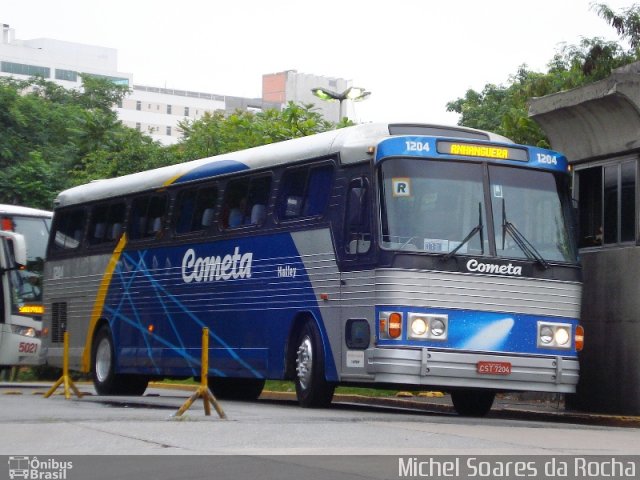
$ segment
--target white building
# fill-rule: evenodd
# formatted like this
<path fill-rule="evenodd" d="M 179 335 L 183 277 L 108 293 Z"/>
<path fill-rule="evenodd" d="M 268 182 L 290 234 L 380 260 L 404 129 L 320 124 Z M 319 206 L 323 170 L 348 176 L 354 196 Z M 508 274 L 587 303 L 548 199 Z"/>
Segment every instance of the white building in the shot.
<path fill-rule="evenodd" d="M 2 30 L 0 45 L 0 76 L 11 76 L 25 79 L 38 75 L 48 80 L 69 88 L 81 86 L 80 72 L 106 77 L 119 84 L 130 85 L 132 77 L 131 73 L 122 73 L 117 71 L 117 50 L 109 48 L 74 43 L 45 38 L 26 40 L 19 40 L 15 38 L 15 31 L 9 25 L 0 23 Z"/>
<path fill-rule="evenodd" d="M 281 104 L 264 102 L 260 98 L 253 99 L 218 95 L 209 93 L 133 85 L 131 94 L 116 108 L 119 117 L 125 125 L 142 131 L 164 144 L 176 143 L 180 138 L 182 134 L 179 128 L 179 122 L 185 120 L 196 120 L 200 118 L 207 112 L 213 113 L 219 111 L 230 113 L 239 110 L 259 111 L 265 108 L 281 108 Z"/>
<path fill-rule="evenodd" d="M 339 104 L 322 101 L 312 95 L 311 89 L 319 87 L 341 92 L 350 86 L 348 80 L 296 73 L 295 69 L 279 73 L 263 75 L 263 87 L 262 98 L 247 98 L 138 85 L 133 84 L 133 74 L 117 71 L 117 49 L 68 42 L 45 38 L 21 40 L 15 38 L 15 30 L 8 25 L 0 23 L 2 34 L 0 41 L 0 75 L 26 79 L 37 75 L 67 88 L 81 88 L 81 74 L 89 74 L 107 78 L 118 84 L 129 86 L 131 92 L 116 109 L 119 117 L 125 125 L 141 130 L 164 144 L 176 143 L 182 135 L 178 125 L 184 119 L 198 120 L 207 112 L 223 111 L 229 113 L 239 110 L 259 111 L 270 108 L 281 109 L 289 100 L 297 103 L 314 104 L 318 112 L 331 121 L 337 122 L 340 117 Z"/>
<path fill-rule="evenodd" d="M 350 81 L 345 79 L 299 73 L 295 69 L 282 72 L 263 75 L 262 90 L 262 97 L 265 101 L 285 104 L 291 101 L 296 103 L 313 104 L 318 112 L 327 120 L 337 123 L 340 119 L 340 102 L 329 102 L 321 100 L 312 94 L 313 89 L 321 88 L 338 93 L 343 92 L 352 86 Z M 342 113 L 351 119 L 353 116 L 353 102 L 346 102 L 343 107 L 347 110 Z"/>

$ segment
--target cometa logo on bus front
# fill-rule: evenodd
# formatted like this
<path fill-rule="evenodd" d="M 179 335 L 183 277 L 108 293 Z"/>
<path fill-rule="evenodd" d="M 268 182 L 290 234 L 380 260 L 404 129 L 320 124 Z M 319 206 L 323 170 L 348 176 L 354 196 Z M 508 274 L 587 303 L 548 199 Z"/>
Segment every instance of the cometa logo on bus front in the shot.
<path fill-rule="evenodd" d="M 186 251 L 182 261 L 182 278 L 185 283 L 198 282 L 208 282 L 220 280 L 239 279 L 250 278 L 251 274 L 253 253 L 249 252 L 244 254 L 240 254 L 239 247 L 235 247 L 233 254 L 229 254 L 222 256 L 218 256 L 198 257 L 194 249 L 190 249 Z"/>
<path fill-rule="evenodd" d="M 482 263 L 475 259 L 472 259 L 467 262 L 466 267 L 469 272 L 474 272 L 492 274 L 496 274 L 518 276 L 522 275 L 522 266 L 514 266 L 512 263 L 506 264 Z"/>

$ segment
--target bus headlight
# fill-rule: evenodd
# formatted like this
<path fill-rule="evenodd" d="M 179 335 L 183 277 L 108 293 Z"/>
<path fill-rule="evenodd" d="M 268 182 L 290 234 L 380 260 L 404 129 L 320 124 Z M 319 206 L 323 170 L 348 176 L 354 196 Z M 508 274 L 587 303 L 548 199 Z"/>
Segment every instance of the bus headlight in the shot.
<path fill-rule="evenodd" d="M 409 313 L 408 317 L 409 333 L 408 332 L 409 339 L 422 340 L 428 339 L 433 340 L 446 340 L 447 336 L 448 315 L 430 314 Z"/>
<path fill-rule="evenodd" d="M 428 325 L 426 321 L 420 317 L 416 317 L 418 318 L 413 319 L 411 323 L 411 337 L 421 337 L 425 335 L 428 331 Z"/>
<path fill-rule="evenodd" d="M 537 327 L 537 347 L 542 348 L 567 349 L 571 349 L 571 336 L 572 326 L 569 324 L 565 324 L 546 322 L 538 322 Z"/>
<path fill-rule="evenodd" d="M 35 337 L 39 336 L 39 333 L 35 328 L 31 327 L 27 327 L 16 325 L 11 325 L 12 332 L 15 334 L 24 336 L 29 337 Z"/>
<path fill-rule="evenodd" d="M 540 333 L 539 338 L 541 343 L 545 345 L 546 345 L 550 344 L 553 340 L 554 336 L 553 330 L 548 326 L 542 326 L 544 327 L 540 328 Z"/>
<path fill-rule="evenodd" d="M 444 320 L 440 318 L 434 318 L 431 324 L 432 329 L 431 327 L 432 335 L 435 337 L 442 338 L 440 337 L 446 336 L 446 324 Z"/>
<path fill-rule="evenodd" d="M 561 346 L 567 345 L 570 339 L 570 335 L 568 329 L 564 328 L 565 327 L 561 327 L 557 329 L 555 333 L 554 338 L 557 344 Z"/>

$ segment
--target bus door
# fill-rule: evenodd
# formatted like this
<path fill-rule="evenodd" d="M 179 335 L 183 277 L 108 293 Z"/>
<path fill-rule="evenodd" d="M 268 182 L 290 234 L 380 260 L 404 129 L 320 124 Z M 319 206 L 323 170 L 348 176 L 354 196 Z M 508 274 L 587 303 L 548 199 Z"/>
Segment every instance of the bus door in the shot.
<path fill-rule="evenodd" d="M 41 331 L 41 321 L 32 318 L 24 309 L 29 306 L 25 304 L 25 298 L 32 287 L 27 282 L 26 278 L 20 275 L 19 270 L 25 267 L 27 262 L 25 239 L 22 235 L 11 232 L 0 231 L 0 281 L 1 287 L 0 294 L 1 298 L 0 302 L 2 318 L 0 320 L 0 365 L 4 366 L 23 365 L 37 365 L 43 363 L 44 359 L 40 337 Z"/>
<path fill-rule="evenodd" d="M 375 285 L 375 272 L 376 252 L 373 235 L 373 194 L 370 180 L 365 175 L 352 179 L 348 184 L 345 206 L 343 245 L 341 255 L 340 306 L 341 304 L 342 338 L 341 371 L 344 378 L 362 378 L 365 374 L 365 351 L 369 346 L 374 323 Z"/>

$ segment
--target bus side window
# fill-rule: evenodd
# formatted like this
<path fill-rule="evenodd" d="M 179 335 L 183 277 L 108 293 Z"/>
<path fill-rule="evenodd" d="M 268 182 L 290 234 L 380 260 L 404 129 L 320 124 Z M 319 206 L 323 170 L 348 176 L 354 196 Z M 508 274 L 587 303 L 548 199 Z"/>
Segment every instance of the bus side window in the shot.
<path fill-rule="evenodd" d="M 107 221 L 105 241 L 114 243 L 119 240 L 122 233 L 126 212 L 126 204 L 122 202 L 110 204 Z"/>
<path fill-rule="evenodd" d="M 147 197 L 142 197 L 134 200 L 131 212 L 131 216 L 128 230 L 130 240 L 143 239 L 147 221 L 146 213 L 148 208 L 149 198 Z"/>
<path fill-rule="evenodd" d="M 305 187 L 308 173 L 308 167 L 287 170 L 283 176 L 281 191 L 279 198 L 278 206 L 277 210 L 279 219 L 286 220 L 297 218 L 302 214 Z"/>
<path fill-rule="evenodd" d="M 261 176 L 249 179 L 245 178 L 234 181 L 230 181 L 227 185 L 224 203 L 221 216 L 222 224 L 228 228 L 234 228 L 249 225 L 261 225 L 266 218 L 266 207 L 269 201 L 271 184 L 271 176 Z"/>
<path fill-rule="evenodd" d="M 346 251 L 350 254 L 358 254 L 367 253 L 371 246 L 371 234 L 368 183 L 365 177 L 361 177 L 351 181 L 348 188 L 345 221 L 345 233 Z"/>
<path fill-rule="evenodd" d="M 241 226 L 244 222 L 244 218 L 247 214 L 247 201 L 249 182 L 247 178 L 229 181 L 225 189 L 224 203 L 221 215 L 221 221 L 224 226 L 228 228 L 235 228 Z"/>
<path fill-rule="evenodd" d="M 88 239 L 90 245 L 95 245 L 101 243 L 104 239 L 106 228 L 106 222 L 108 210 L 108 205 L 98 205 L 93 207 L 91 214 L 91 220 L 89 228 Z"/>
<path fill-rule="evenodd" d="M 333 178 L 333 165 L 323 165 L 318 167 L 306 167 L 291 169 L 285 172 L 282 183 L 281 193 L 279 197 L 277 212 L 280 220 L 286 220 L 304 217 L 321 216 L 326 210 Z"/>
<path fill-rule="evenodd" d="M 209 228 L 213 223 L 215 207 L 218 200 L 218 190 L 217 186 L 208 186 L 198 190 L 195 206 L 194 214 L 191 227 L 191 231 L 199 231 Z"/>
<path fill-rule="evenodd" d="M 106 243 L 112 243 L 119 239 L 126 210 L 125 204 L 121 202 L 108 205 L 99 205 L 94 207 L 91 216 L 91 220 L 88 237 L 89 245 L 96 245 Z"/>
<path fill-rule="evenodd" d="M 324 214 L 326 209 L 330 193 L 333 176 L 333 166 L 329 165 L 311 169 L 308 182 L 304 210 L 304 216 L 314 216 Z"/>
<path fill-rule="evenodd" d="M 191 228 L 195 206 L 196 192 L 193 190 L 183 190 L 178 193 L 177 198 L 175 233 L 180 234 L 188 233 L 191 229 Z"/>
<path fill-rule="evenodd" d="M 164 225 L 164 218 L 166 214 L 167 204 L 167 197 L 163 195 L 140 197 L 133 201 L 132 213 L 129 224 L 129 236 L 132 240 L 157 237 L 161 235 Z"/>
<path fill-rule="evenodd" d="M 70 250 L 76 249 L 80 246 L 86 218 L 85 211 L 81 209 L 65 212 L 59 212 L 56 214 L 55 231 L 53 235 L 52 249 L 59 251 Z"/>
<path fill-rule="evenodd" d="M 175 234 L 183 234 L 201 231 L 212 226 L 214 218 L 214 212 L 218 197 L 218 190 L 216 186 L 207 186 L 196 190 L 194 189 L 184 190 L 178 193 L 177 200 Z"/>
<path fill-rule="evenodd" d="M 269 202 L 271 187 L 271 176 L 262 176 L 251 179 L 248 197 L 248 208 L 247 215 L 245 218 L 245 223 L 253 225 L 260 225 L 265 221 L 267 212 L 267 206 Z"/>

